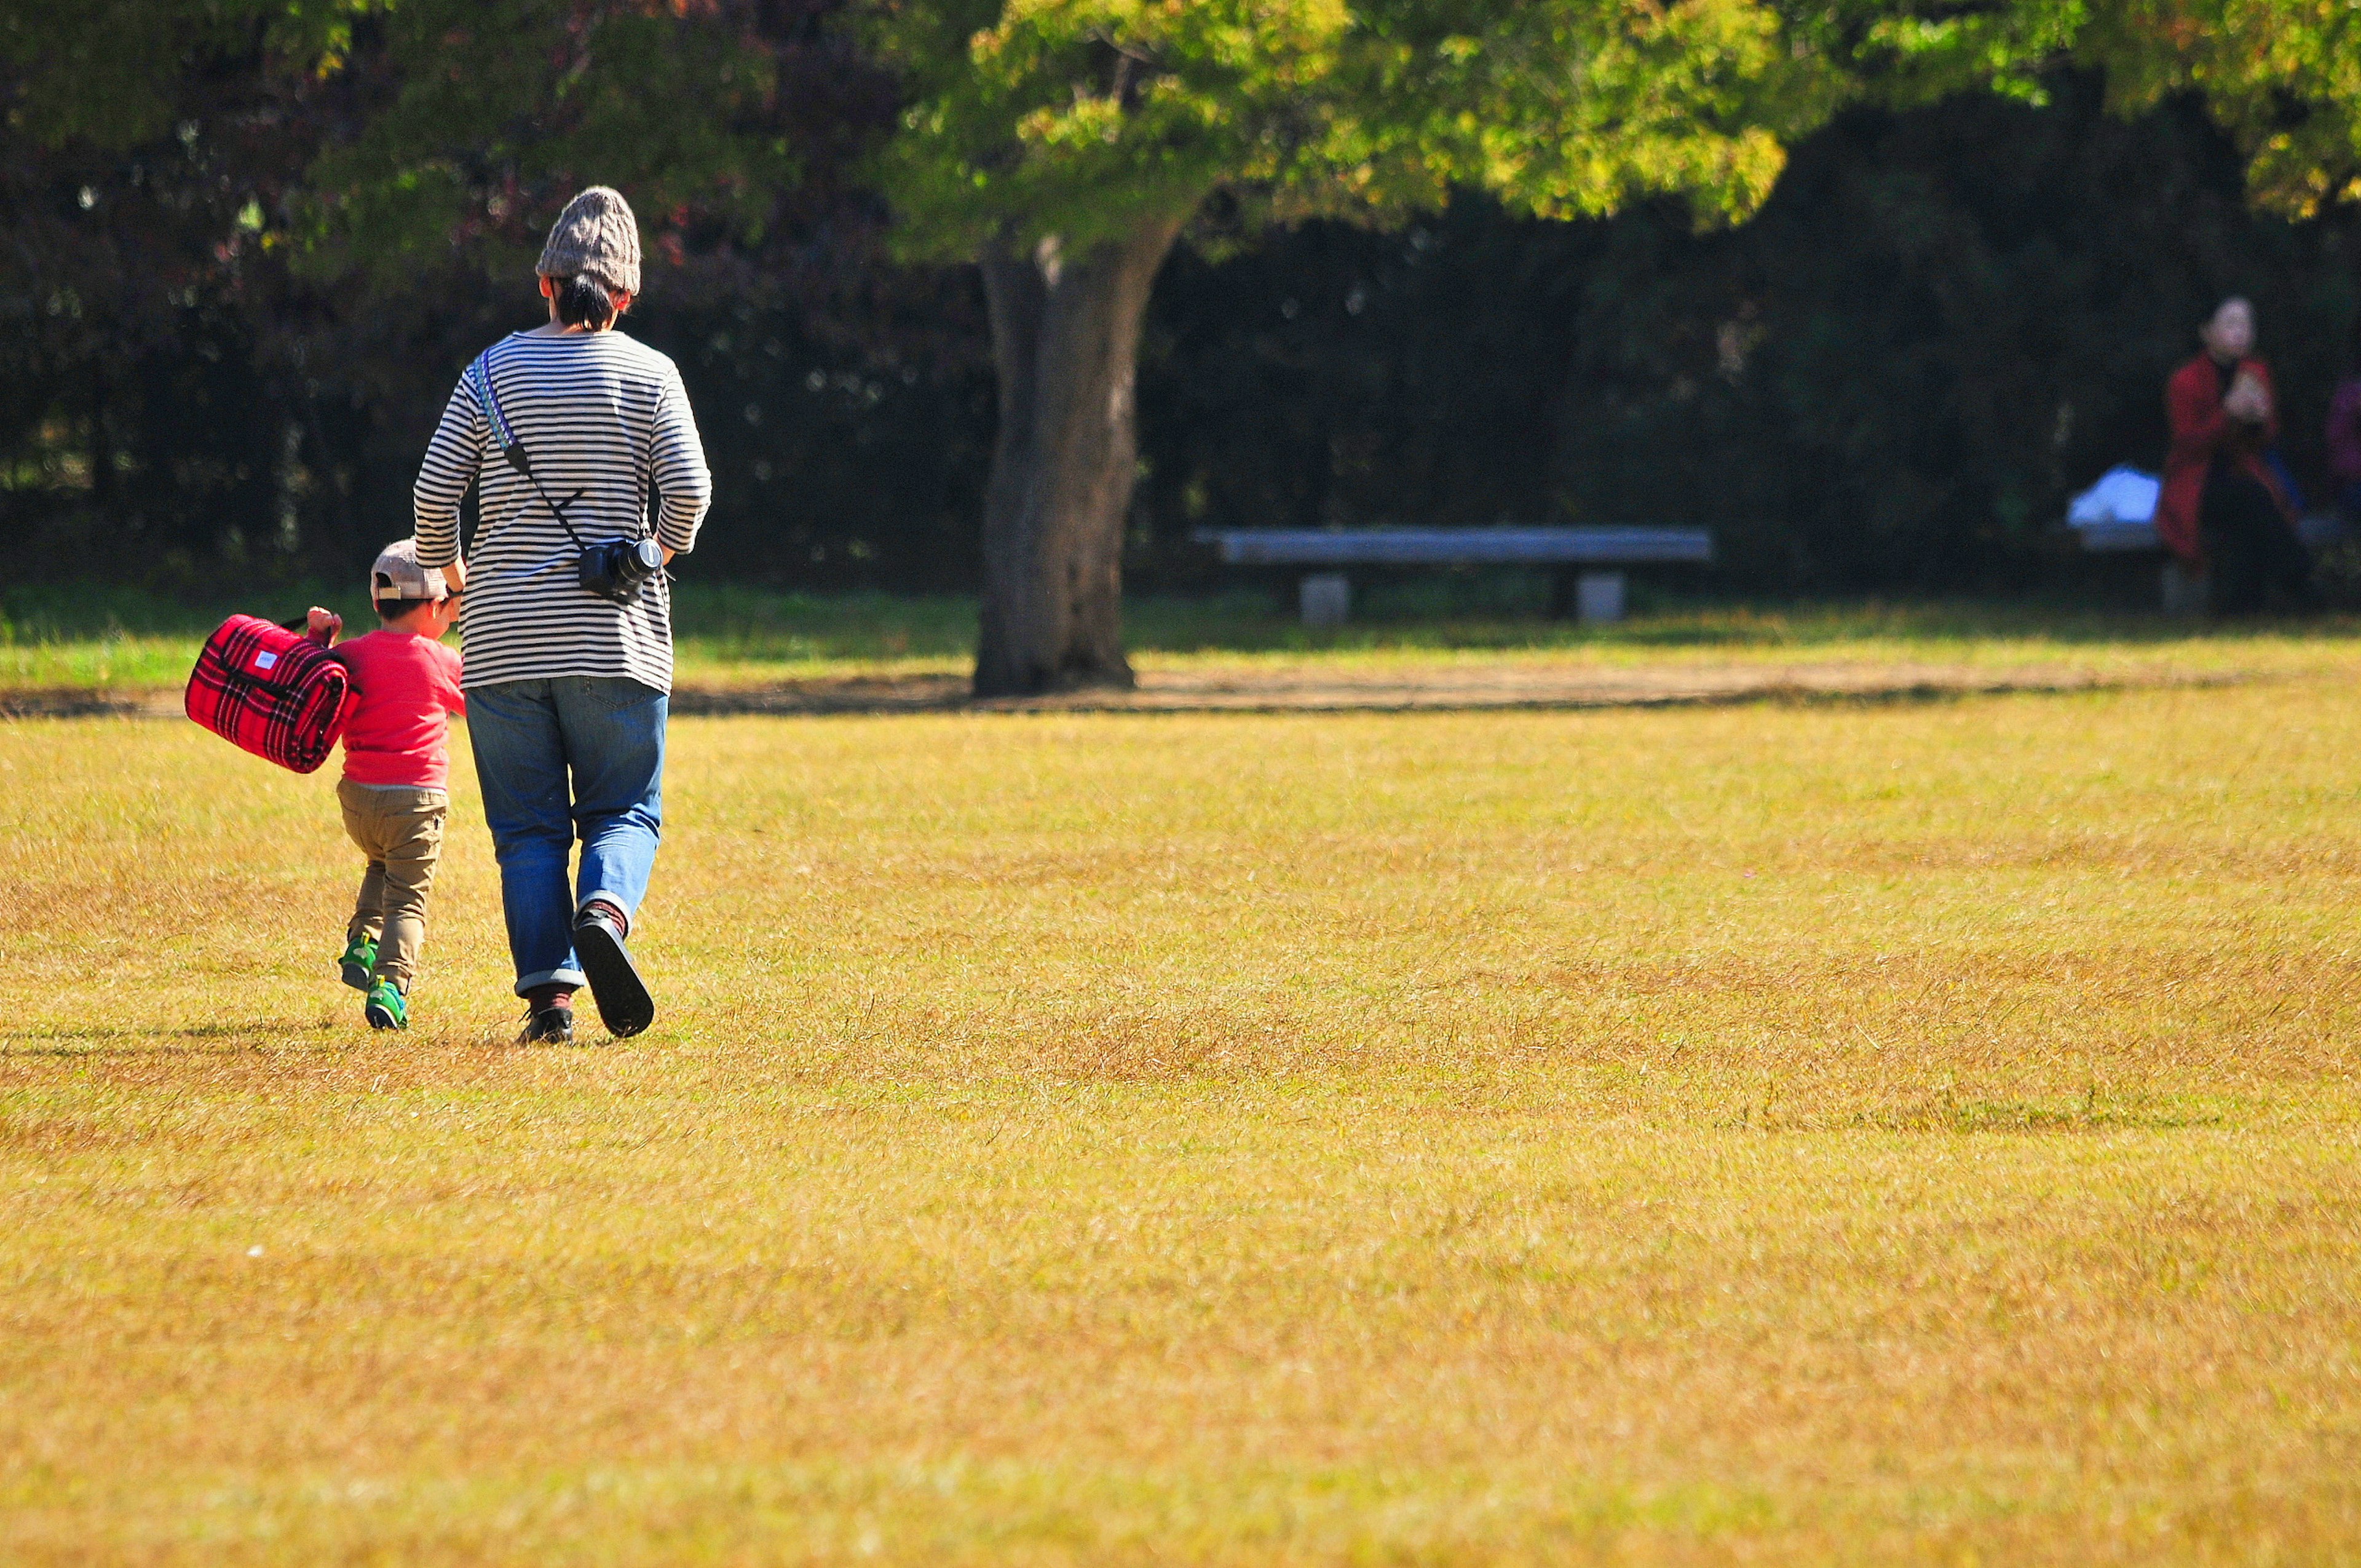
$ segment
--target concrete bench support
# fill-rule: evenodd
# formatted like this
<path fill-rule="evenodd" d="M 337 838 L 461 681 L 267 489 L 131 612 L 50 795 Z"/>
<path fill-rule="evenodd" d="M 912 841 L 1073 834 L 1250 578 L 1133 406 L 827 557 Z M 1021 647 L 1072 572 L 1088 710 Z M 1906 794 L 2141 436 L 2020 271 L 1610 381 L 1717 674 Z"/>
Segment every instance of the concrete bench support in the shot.
<path fill-rule="evenodd" d="M 1329 572 L 1305 575 L 1300 581 L 1300 606 L 1302 623 L 1308 628 L 1326 628 L 1344 624 L 1350 615 L 1350 581 L 1345 573 Z"/>
<path fill-rule="evenodd" d="M 1577 620 L 1586 624 L 1601 624 L 1618 622 L 1625 617 L 1627 576 L 1622 571 L 1587 571 L 1580 574 L 1576 583 L 1576 606 Z"/>
<path fill-rule="evenodd" d="M 2208 607 L 2208 585 L 2204 572 L 2191 569 L 2177 558 L 2168 557 L 2161 569 L 2161 608 L 2167 615 L 2180 617 L 2203 616 Z"/>

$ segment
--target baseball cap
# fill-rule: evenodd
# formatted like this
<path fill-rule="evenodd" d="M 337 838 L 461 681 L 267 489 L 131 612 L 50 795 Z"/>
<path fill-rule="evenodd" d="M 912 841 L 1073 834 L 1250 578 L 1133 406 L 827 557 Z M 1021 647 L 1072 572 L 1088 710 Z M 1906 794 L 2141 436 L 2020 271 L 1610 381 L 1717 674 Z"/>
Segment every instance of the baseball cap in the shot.
<path fill-rule="evenodd" d="M 372 568 L 371 586 L 372 600 L 439 600 L 448 597 L 449 590 L 441 568 L 430 569 L 420 565 L 414 538 L 394 542 L 380 552 Z"/>

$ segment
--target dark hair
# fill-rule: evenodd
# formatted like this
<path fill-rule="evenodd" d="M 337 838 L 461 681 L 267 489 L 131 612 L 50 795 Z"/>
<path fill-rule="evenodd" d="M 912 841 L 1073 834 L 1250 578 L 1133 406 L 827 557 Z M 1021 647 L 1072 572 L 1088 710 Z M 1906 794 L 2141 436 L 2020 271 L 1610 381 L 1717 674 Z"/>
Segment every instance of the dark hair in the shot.
<path fill-rule="evenodd" d="M 2241 292 L 2230 292 L 2221 296 L 2204 319 L 2203 324 L 2210 326 L 2229 304 L 2237 303 L 2246 306 L 2251 319 L 2257 315 L 2251 295 Z"/>
<path fill-rule="evenodd" d="M 587 325 L 595 330 L 608 326 L 615 319 L 616 310 L 612 297 L 604 286 L 587 275 L 577 275 L 569 279 L 552 279 L 558 318 L 566 326 Z"/>
<path fill-rule="evenodd" d="M 378 599 L 373 601 L 381 621 L 389 624 L 403 618 L 421 609 L 442 601 L 434 599 Z"/>

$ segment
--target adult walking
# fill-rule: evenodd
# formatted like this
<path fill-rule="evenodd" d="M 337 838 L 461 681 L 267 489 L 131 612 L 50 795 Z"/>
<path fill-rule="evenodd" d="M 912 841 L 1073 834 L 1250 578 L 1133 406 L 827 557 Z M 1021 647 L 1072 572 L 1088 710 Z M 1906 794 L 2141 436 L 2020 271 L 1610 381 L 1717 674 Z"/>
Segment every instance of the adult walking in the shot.
<path fill-rule="evenodd" d="M 2291 506 L 2266 456 L 2279 436 L 2276 399 L 2268 365 L 2253 354 L 2256 331 L 2252 306 L 2242 297 L 2224 300 L 2199 333 L 2204 350 L 2170 377 L 2166 397 L 2170 442 L 2155 522 L 2158 537 L 2179 558 L 2207 570 L 2212 608 L 2216 614 L 2234 615 L 2262 610 L 2275 588 L 2300 603 L 2310 603 L 2312 562 L 2295 530 Z"/>
<path fill-rule="evenodd" d="M 462 622 L 469 732 L 498 861 L 518 995 L 528 1003 L 523 1042 L 571 1039 L 574 991 L 588 983 L 604 1024 L 615 1036 L 635 1035 L 653 1021 L 653 1003 L 626 944 L 652 872 L 661 828 L 661 788 L 673 654 L 665 562 L 693 547 L 710 499 L 710 478 L 689 404 L 673 361 L 614 329 L 641 290 L 641 245 L 634 214 L 620 192 L 598 186 L 577 194 L 551 230 L 536 269 L 550 320 L 495 343 L 467 370 L 429 445 L 413 494 L 419 561 L 433 568 L 459 559 L 459 503 L 471 482 L 478 485 L 479 522 L 469 560 Z M 582 844 L 578 877 L 568 886 L 576 839 Z"/>

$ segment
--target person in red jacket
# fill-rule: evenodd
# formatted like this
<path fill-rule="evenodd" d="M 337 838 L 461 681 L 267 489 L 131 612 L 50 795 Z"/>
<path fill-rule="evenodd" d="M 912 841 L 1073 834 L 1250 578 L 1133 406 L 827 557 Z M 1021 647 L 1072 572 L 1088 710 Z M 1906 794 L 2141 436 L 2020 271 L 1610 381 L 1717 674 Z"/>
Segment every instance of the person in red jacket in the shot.
<path fill-rule="evenodd" d="M 2275 394 L 2267 364 L 2252 355 L 2256 321 L 2246 299 L 2226 298 L 2199 332 L 2205 351 L 2178 369 L 2169 381 L 2166 397 L 2170 442 L 2155 522 L 2158 537 L 2180 559 L 2208 570 L 2212 609 L 2224 616 L 2265 609 L 2275 588 L 2299 603 L 2311 603 L 2312 560 L 2295 531 L 2290 506 L 2265 456 L 2278 434 Z"/>

